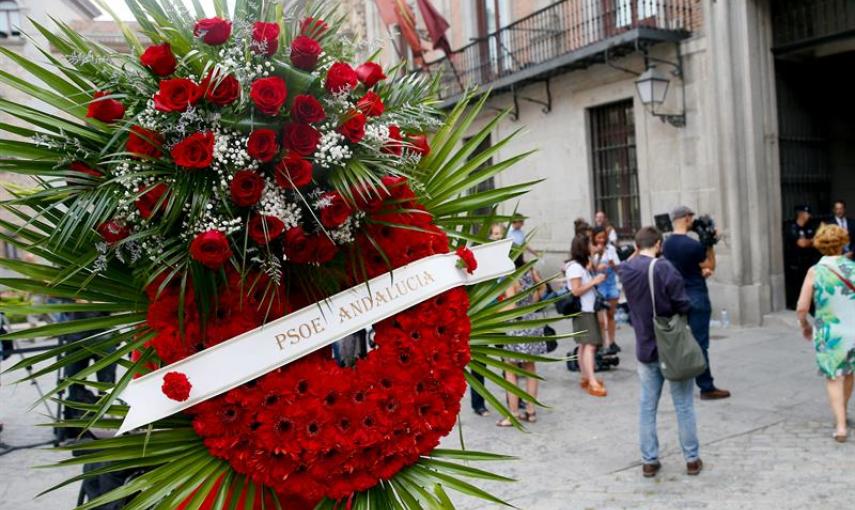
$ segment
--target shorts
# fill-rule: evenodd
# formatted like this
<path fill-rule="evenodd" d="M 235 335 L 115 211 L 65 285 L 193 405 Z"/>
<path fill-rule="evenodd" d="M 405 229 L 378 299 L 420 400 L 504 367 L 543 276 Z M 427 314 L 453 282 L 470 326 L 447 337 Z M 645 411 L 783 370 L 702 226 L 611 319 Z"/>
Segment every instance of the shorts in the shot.
<path fill-rule="evenodd" d="M 581 312 L 579 315 L 573 318 L 573 328 L 574 332 L 578 332 L 583 331 L 583 332 L 573 337 L 577 344 L 591 345 L 602 345 L 603 343 L 600 329 L 600 325 L 596 314 L 592 312 Z"/>
<path fill-rule="evenodd" d="M 611 282 L 607 281 L 597 287 L 597 289 L 605 299 L 610 301 L 612 300 L 619 299 L 620 293 L 616 283 Z"/>

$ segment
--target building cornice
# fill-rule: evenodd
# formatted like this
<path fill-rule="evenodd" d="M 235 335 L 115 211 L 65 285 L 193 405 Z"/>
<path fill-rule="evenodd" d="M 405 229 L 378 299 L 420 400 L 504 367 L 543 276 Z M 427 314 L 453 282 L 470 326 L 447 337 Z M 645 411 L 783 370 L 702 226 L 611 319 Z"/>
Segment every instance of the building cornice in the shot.
<path fill-rule="evenodd" d="M 90 0 L 66 0 L 68 1 L 79 9 L 88 16 L 93 19 L 101 15 L 102 13 L 98 7 Z"/>

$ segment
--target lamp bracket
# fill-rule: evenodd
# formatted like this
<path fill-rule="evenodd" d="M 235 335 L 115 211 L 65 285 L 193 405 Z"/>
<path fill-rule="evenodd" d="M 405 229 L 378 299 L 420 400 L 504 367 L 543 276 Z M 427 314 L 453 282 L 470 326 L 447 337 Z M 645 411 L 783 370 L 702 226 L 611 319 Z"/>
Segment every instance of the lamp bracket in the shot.
<path fill-rule="evenodd" d="M 655 105 L 648 108 L 651 115 L 660 119 L 663 123 L 667 123 L 674 127 L 685 127 L 687 122 L 686 113 L 686 93 L 682 55 L 680 51 L 679 42 L 675 42 L 675 52 L 677 61 L 673 62 L 655 57 L 650 56 L 647 47 L 641 48 L 644 56 L 645 64 L 645 69 L 647 69 L 651 61 L 671 66 L 673 66 L 672 75 L 679 78 L 682 92 L 681 96 L 682 106 L 681 113 L 677 114 L 669 113 L 659 113 L 655 111 Z"/>
<path fill-rule="evenodd" d="M 519 101 L 522 100 L 541 105 L 542 106 L 541 111 L 545 114 L 552 112 L 552 95 L 550 85 L 550 78 L 540 79 L 535 82 L 541 82 L 545 84 L 546 100 L 542 100 L 520 95 L 517 87 L 512 87 L 512 91 L 514 107 L 511 113 L 511 119 L 515 121 L 519 120 L 520 114 L 520 110 Z"/>

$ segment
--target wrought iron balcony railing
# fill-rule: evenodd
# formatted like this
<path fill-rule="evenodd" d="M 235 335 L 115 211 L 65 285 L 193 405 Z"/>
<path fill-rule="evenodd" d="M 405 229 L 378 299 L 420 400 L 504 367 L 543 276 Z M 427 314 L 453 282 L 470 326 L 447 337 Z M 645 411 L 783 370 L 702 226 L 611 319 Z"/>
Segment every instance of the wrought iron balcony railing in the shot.
<path fill-rule="evenodd" d="M 777 0 L 772 2 L 773 32 L 773 48 L 778 53 L 787 52 L 845 37 L 855 36 L 855 1 L 849 0 Z"/>
<path fill-rule="evenodd" d="M 676 40 L 687 37 L 692 29 L 693 13 L 699 0 L 562 0 L 554 3 L 467 45 L 440 59 L 426 64 L 427 72 L 441 77 L 440 97 L 445 100 L 459 96 L 463 91 L 475 88 L 499 85 L 496 89 L 514 83 L 514 75 L 554 61 L 572 62 L 574 52 L 603 43 L 607 49 L 611 41 L 630 43 L 640 35 L 661 34 L 676 35 Z"/>

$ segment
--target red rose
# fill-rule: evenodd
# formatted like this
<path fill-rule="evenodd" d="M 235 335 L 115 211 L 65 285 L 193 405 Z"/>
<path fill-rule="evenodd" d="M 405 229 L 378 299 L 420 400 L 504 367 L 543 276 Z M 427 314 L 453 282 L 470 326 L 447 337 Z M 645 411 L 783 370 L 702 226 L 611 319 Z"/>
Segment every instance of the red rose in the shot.
<path fill-rule="evenodd" d="M 283 188 L 288 189 L 293 189 L 305 186 L 312 182 L 313 172 L 312 163 L 304 159 L 297 152 L 289 152 L 278 164 L 275 171 L 275 178 L 278 185 Z"/>
<path fill-rule="evenodd" d="M 327 23 L 321 19 L 315 19 L 312 17 L 307 17 L 301 20 L 299 34 L 315 38 L 320 38 L 329 28 Z"/>
<path fill-rule="evenodd" d="M 458 267 L 464 268 L 470 275 L 476 270 L 478 266 L 477 261 L 472 251 L 468 248 L 464 246 L 457 247 L 456 254 L 460 259 L 458 263 Z"/>
<path fill-rule="evenodd" d="M 210 167 L 213 159 L 214 135 L 212 132 L 199 132 L 193 134 L 176 144 L 171 151 L 171 155 L 177 165 L 186 168 L 198 169 Z"/>
<path fill-rule="evenodd" d="M 216 269 L 220 267 L 228 261 L 232 254 L 227 237 L 223 232 L 216 230 L 210 230 L 196 235 L 190 246 L 190 254 L 192 259 L 212 269 Z"/>
<path fill-rule="evenodd" d="M 352 143 L 358 143 L 365 137 L 365 127 L 367 119 L 363 113 L 359 112 L 350 112 L 347 117 L 347 119 L 339 128 L 339 132 Z"/>
<path fill-rule="evenodd" d="M 241 90 L 239 81 L 231 74 L 224 76 L 220 74 L 215 77 L 211 70 L 201 84 L 201 87 L 204 92 L 205 98 L 208 102 L 221 106 L 225 106 L 232 103 L 240 97 Z"/>
<path fill-rule="evenodd" d="M 373 92 L 369 92 L 357 101 L 357 108 L 367 116 L 376 117 L 381 115 L 384 111 L 384 105 L 380 96 Z"/>
<path fill-rule="evenodd" d="M 101 224 L 97 227 L 97 231 L 104 241 L 111 245 L 116 243 L 126 238 L 130 233 L 130 229 L 126 225 L 115 220 L 110 220 Z"/>
<path fill-rule="evenodd" d="M 310 37 L 301 35 L 294 38 L 291 45 L 291 49 L 290 58 L 293 65 L 298 68 L 309 71 L 314 69 L 319 57 L 322 52 L 322 48 L 318 42 Z"/>
<path fill-rule="evenodd" d="M 327 202 L 320 210 L 319 218 L 322 225 L 327 228 L 336 228 L 343 224 L 350 216 L 353 212 L 352 209 L 338 192 L 328 192 L 321 196 L 321 200 Z"/>
<path fill-rule="evenodd" d="M 328 71 L 325 83 L 326 90 L 331 93 L 338 93 L 342 91 L 352 89 L 356 87 L 358 83 L 358 77 L 355 71 L 346 63 L 337 62 L 332 65 Z"/>
<path fill-rule="evenodd" d="M 431 148 L 425 135 L 408 135 L 408 140 L 411 145 L 411 150 L 416 153 L 423 157 L 429 155 L 431 151 Z"/>
<path fill-rule="evenodd" d="M 336 254 L 338 250 L 336 246 L 327 236 L 319 234 L 310 236 L 300 227 L 295 227 L 288 230 L 285 235 L 283 246 L 287 261 L 298 264 L 315 263 L 325 263 L 332 259 Z"/>
<path fill-rule="evenodd" d="M 234 203 L 241 207 L 247 207 L 255 205 L 261 199 L 265 184 L 264 178 L 258 173 L 251 170 L 241 170 L 236 172 L 230 184 L 231 197 Z"/>
<path fill-rule="evenodd" d="M 213 45 L 219 45 L 224 43 L 230 38 L 232 27 L 232 23 L 228 20 L 216 17 L 198 20 L 194 27 L 194 35 L 201 38 L 206 44 Z"/>
<path fill-rule="evenodd" d="M 250 96 L 257 109 L 261 112 L 270 115 L 277 115 L 287 99 L 287 90 L 286 83 L 281 77 L 274 76 L 255 80 L 251 86 Z"/>
<path fill-rule="evenodd" d="M 91 167 L 86 163 L 82 161 L 75 161 L 69 164 L 69 169 L 73 171 L 89 175 L 95 177 L 101 177 L 103 174 L 99 171 Z"/>
<path fill-rule="evenodd" d="M 192 385 L 186 375 L 180 372 L 173 371 L 166 373 L 163 377 L 163 383 L 161 389 L 164 395 L 173 400 L 182 402 L 188 400 L 192 386 Z"/>
<path fill-rule="evenodd" d="M 155 74 L 159 76 L 167 76 L 173 73 L 177 66 L 177 61 L 171 50 L 170 43 L 164 43 L 159 45 L 152 45 L 147 48 L 140 57 L 140 63 L 148 68 Z"/>
<path fill-rule="evenodd" d="M 270 56 L 276 53 L 278 49 L 280 27 L 277 23 L 257 22 L 253 26 L 252 37 L 253 41 L 251 45 L 253 52 Z"/>
<path fill-rule="evenodd" d="M 265 245 L 283 233 L 285 224 L 275 216 L 259 215 L 254 215 L 249 222 L 248 227 L 248 236 L 258 244 Z"/>
<path fill-rule="evenodd" d="M 135 204 L 142 217 L 147 219 L 152 217 L 154 213 L 166 206 L 166 200 L 163 196 L 168 192 L 168 188 L 164 183 L 159 183 L 149 187 L 144 187 L 138 190 L 140 196 L 136 199 Z"/>
<path fill-rule="evenodd" d="M 137 125 L 131 127 L 126 146 L 127 152 L 141 156 L 146 156 L 152 158 L 158 158 L 162 156 L 160 148 L 163 142 L 163 138 L 160 134 Z"/>
<path fill-rule="evenodd" d="M 386 77 L 381 66 L 374 62 L 367 62 L 357 67 L 356 71 L 359 81 L 369 88 L 373 86 L 380 81 L 386 79 Z"/>
<path fill-rule="evenodd" d="M 88 104 L 87 117 L 96 119 L 103 122 L 110 123 L 114 122 L 122 118 L 125 113 L 125 107 L 120 101 L 113 99 L 100 99 L 111 94 L 109 92 L 99 91 L 94 94 L 93 100 Z"/>
<path fill-rule="evenodd" d="M 383 152 L 400 156 L 403 148 L 402 139 L 400 128 L 396 125 L 388 125 L 389 133 L 389 140 L 383 147 Z"/>
<path fill-rule="evenodd" d="M 294 100 L 291 110 L 291 118 L 296 122 L 308 124 L 323 121 L 326 117 L 322 104 L 316 98 L 310 95 L 297 95 Z"/>
<path fill-rule="evenodd" d="M 201 87 L 191 80 L 184 78 L 169 79 L 161 80 L 159 86 L 159 90 L 154 96 L 154 101 L 155 109 L 165 112 L 182 112 L 187 110 L 189 106 L 196 104 L 202 95 L 202 91 Z"/>
<path fill-rule="evenodd" d="M 270 129 L 258 129 L 251 132 L 247 144 L 247 152 L 252 158 L 263 162 L 269 161 L 277 155 L 280 149 L 277 141 L 276 132 Z"/>
<path fill-rule="evenodd" d="M 303 156 L 311 156 L 315 151 L 320 140 L 320 133 L 314 128 L 306 124 L 294 123 L 288 123 L 283 130 L 283 145 L 287 148 Z"/>

